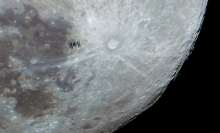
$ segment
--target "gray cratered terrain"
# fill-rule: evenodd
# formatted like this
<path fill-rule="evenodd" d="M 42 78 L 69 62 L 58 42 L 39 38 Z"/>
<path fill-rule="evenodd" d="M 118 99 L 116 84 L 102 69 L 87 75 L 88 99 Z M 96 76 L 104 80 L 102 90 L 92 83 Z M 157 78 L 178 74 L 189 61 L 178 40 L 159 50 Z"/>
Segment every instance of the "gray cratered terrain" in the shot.
<path fill-rule="evenodd" d="M 113 132 L 128 121 L 148 108 L 158 99 L 179 70 L 192 49 L 200 28 L 206 8 L 207 0 L 61 0 L 0 0 L 0 133 L 96 133 Z M 70 48 L 69 44 L 79 40 L 82 46 Z"/>

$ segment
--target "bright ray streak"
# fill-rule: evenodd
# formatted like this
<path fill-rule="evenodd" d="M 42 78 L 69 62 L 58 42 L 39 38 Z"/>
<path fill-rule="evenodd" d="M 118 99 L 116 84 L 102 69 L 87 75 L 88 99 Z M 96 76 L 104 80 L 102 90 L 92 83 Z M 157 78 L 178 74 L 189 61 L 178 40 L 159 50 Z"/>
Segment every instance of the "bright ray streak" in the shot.
<path fill-rule="evenodd" d="M 123 62 L 134 70 L 139 74 L 144 77 L 148 77 L 142 73 L 144 72 L 140 72 L 140 71 L 136 69 L 136 67 L 131 64 L 126 62 L 125 59 L 121 58 L 123 57 L 118 56 Z"/>
<path fill-rule="evenodd" d="M 103 62 L 104 58 L 103 56 L 101 60 L 100 58 L 100 61 L 95 61 L 97 62 L 93 65 L 92 69 L 99 65 L 99 64 Z"/>
<path fill-rule="evenodd" d="M 92 55 L 85 58 L 81 58 L 75 61 L 66 61 L 68 62 L 63 64 L 67 65 L 72 64 L 84 61 L 85 60 L 91 59 L 92 58 L 98 55 L 104 51 L 100 51 L 99 53 L 95 54 Z"/>

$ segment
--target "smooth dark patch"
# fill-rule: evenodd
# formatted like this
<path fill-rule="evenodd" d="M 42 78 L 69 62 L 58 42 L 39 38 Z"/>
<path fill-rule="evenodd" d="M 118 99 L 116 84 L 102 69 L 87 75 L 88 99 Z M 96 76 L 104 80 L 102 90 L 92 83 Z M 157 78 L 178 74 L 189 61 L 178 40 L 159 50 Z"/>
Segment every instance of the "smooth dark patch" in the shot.
<path fill-rule="evenodd" d="M 6 35 L 0 39 L 0 82 L 0 94 L 6 97 L 11 97 L 16 99 L 17 103 L 14 109 L 17 113 L 21 114 L 24 118 L 32 117 L 36 118 L 39 117 L 43 117 L 46 113 L 43 111 L 55 108 L 55 104 L 52 102 L 56 99 L 51 92 L 46 92 L 46 87 L 50 83 L 38 82 L 43 80 L 35 80 L 39 77 L 41 79 L 45 77 L 56 77 L 60 68 L 56 67 L 46 68 L 48 69 L 43 70 L 42 67 L 47 65 L 52 66 L 59 63 L 66 60 L 68 55 L 65 50 L 67 50 L 66 46 L 67 38 L 69 34 L 68 30 L 72 28 L 70 24 L 62 18 L 43 20 L 41 19 L 37 10 L 29 5 L 24 5 L 25 12 L 19 14 L 10 9 L 0 13 L 0 27 L 5 28 L 9 27 L 17 29 L 19 33 L 15 33 L 11 35 Z M 10 57 L 14 57 L 22 62 L 22 67 L 25 66 L 26 68 L 21 70 L 24 71 L 29 70 L 33 72 L 33 75 L 24 75 L 25 79 L 29 80 L 34 84 L 39 86 L 34 86 L 29 89 L 24 89 L 19 81 L 19 78 L 21 75 L 20 69 L 16 70 L 17 68 L 13 66 L 9 67 L 10 62 Z M 12 93 L 4 93 L 4 88 L 7 88 L 12 91 L 12 90 L 16 89 L 16 92 Z M 65 80 L 64 83 L 58 82 L 60 86 L 68 87 L 71 85 L 66 85 L 68 80 Z M 37 64 L 33 64 L 32 61 L 34 59 L 38 60 Z M 77 77 L 73 74 L 70 78 L 74 79 Z M 12 80 L 17 82 L 15 84 L 11 83 Z"/>
<path fill-rule="evenodd" d="M 36 90 L 32 90 L 30 89 L 24 90 L 18 80 L 21 74 L 20 73 L 12 72 L 6 75 L 2 76 L 0 76 L 0 85 L 1 83 L 2 87 L 0 87 L 0 93 L 3 93 L 4 89 L 2 88 L 7 88 L 12 91 L 12 90 L 16 88 L 16 92 L 14 93 L 7 93 L 3 95 L 6 97 L 11 97 L 16 99 L 17 103 L 14 109 L 16 112 L 20 114 L 24 117 L 33 117 L 31 116 L 37 117 L 41 117 L 45 110 L 54 108 L 55 106 L 56 105 L 52 103 L 56 98 L 54 97 L 52 93 L 47 93 L 45 92 L 46 88 L 46 85 L 41 85 L 36 88 Z M 16 81 L 17 82 L 15 85 L 11 85 L 11 82 L 10 82 L 12 79 Z"/>
<path fill-rule="evenodd" d="M 17 99 L 17 103 L 14 109 L 16 112 L 20 114 L 24 117 L 33 117 L 31 116 L 38 117 L 42 117 L 44 113 L 43 112 L 49 109 L 51 109 L 55 107 L 55 104 L 53 103 L 54 97 L 52 93 L 46 93 L 45 90 L 46 90 L 44 86 L 41 86 L 40 88 L 39 86 L 37 90 L 27 90 L 15 95 L 11 95 Z"/>
<path fill-rule="evenodd" d="M 4 68 L 8 68 L 9 60 L 9 55 L 17 58 L 22 60 L 22 64 L 26 66 L 31 64 L 31 58 L 36 57 L 42 62 L 46 62 L 56 60 L 61 58 L 64 59 L 67 55 L 65 51 L 68 33 L 68 29 L 72 29 L 71 25 L 62 18 L 47 20 L 41 20 L 39 14 L 37 10 L 31 6 L 25 4 L 25 11 L 20 14 L 16 14 L 13 9 L 9 9 L 3 13 L 0 13 L 0 26 L 5 28 L 10 26 L 11 27 L 19 28 L 18 29 L 21 35 L 17 34 L 14 34 L 10 36 L 6 36 L 2 39 L 0 39 L 0 51 L 1 55 L 0 60 L 0 70 Z M 15 48 L 12 44 L 12 41 L 17 41 L 17 45 Z M 50 45 L 50 49 L 45 47 L 46 44 Z"/>

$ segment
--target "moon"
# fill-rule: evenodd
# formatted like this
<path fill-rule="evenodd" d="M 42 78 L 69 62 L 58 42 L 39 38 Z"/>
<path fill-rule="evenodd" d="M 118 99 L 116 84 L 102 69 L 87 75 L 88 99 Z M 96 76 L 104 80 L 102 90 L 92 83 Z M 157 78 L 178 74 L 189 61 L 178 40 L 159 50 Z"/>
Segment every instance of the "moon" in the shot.
<path fill-rule="evenodd" d="M 161 96 L 170 82 L 175 79 L 184 62 L 192 51 L 199 33 L 208 0 L 138 0 L 134 1 L 130 0 L 119 1 L 113 0 L 93 0 L 89 1 L 85 0 L 65 0 L 61 1 L 43 0 L 15 0 L 11 1 L 0 1 L 0 133 L 40 133 L 44 132 L 53 133 L 69 132 L 78 133 L 110 133 L 115 131 L 126 124 L 154 104 Z M 81 43 L 81 47 L 75 46 L 70 48 L 70 44 L 78 41 Z"/>

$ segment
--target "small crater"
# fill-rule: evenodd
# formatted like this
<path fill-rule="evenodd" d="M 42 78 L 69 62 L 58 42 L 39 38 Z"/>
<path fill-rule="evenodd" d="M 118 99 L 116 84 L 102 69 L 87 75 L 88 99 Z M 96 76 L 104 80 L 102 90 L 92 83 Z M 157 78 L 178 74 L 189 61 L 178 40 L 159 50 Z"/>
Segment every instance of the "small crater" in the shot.
<path fill-rule="evenodd" d="M 172 64 L 176 62 L 178 62 L 176 61 L 180 58 L 176 57 L 170 57 L 172 58 L 170 62 Z"/>
<path fill-rule="evenodd" d="M 42 117 L 46 114 L 41 113 L 36 115 L 32 118 L 34 118 Z"/>
<path fill-rule="evenodd" d="M 163 87 L 161 88 L 152 95 L 147 102 L 148 102 L 148 105 L 146 106 L 150 107 L 151 106 L 159 99 L 166 88 L 167 87 Z"/>
<path fill-rule="evenodd" d="M 85 130 L 91 129 L 96 127 L 100 124 L 101 120 L 101 118 L 99 117 L 97 117 L 89 121 L 84 125 L 86 126 L 83 126 L 83 129 L 87 129 Z"/>
<path fill-rule="evenodd" d="M 147 20 L 144 20 L 139 24 L 140 28 L 147 28 L 148 24 L 149 26 L 150 20 L 151 19 Z"/>
<path fill-rule="evenodd" d="M 114 112 L 111 117 L 110 120 L 111 121 L 115 121 L 121 118 L 124 114 L 123 112 Z"/>
<path fill-rule="evenodd" d="M 118 109 L 119 107 L 119 110 L 126 108 L 129 104 L 131 104 L 134 99 L 134 95 L 132 94 L 130 94 L 122 98 L 115 102 L 115 105 Z"/>
<path fill-rule="evenodd" d="M 52 78 L 53 82 L 54 81 L 57 79 L 54 75 Z"/>
<path fill-rule="evenodd" d="M 64 112 L 64 116 L 69 117 L 71 115 L 73 115 L 77 113 L 80 109 L 76 107 L 69 107 L 65 113 Z"/>

